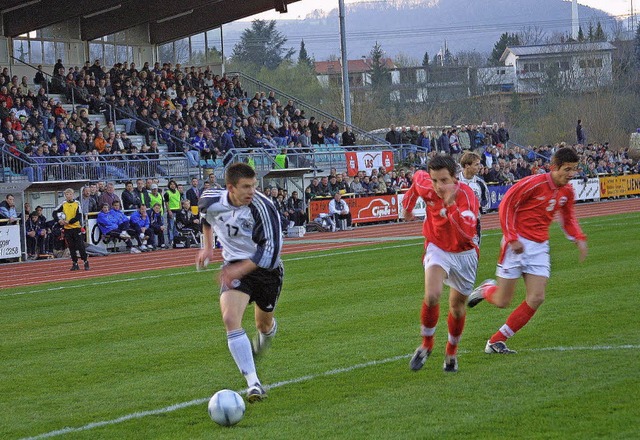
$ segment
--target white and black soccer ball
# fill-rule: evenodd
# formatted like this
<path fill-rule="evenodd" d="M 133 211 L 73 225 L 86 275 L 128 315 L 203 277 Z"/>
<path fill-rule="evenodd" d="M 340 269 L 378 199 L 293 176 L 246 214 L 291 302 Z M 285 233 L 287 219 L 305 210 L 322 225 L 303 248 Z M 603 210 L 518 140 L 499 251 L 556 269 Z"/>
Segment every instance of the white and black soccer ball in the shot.
<path fill-rule="evenodd" d="M 58 212 L 57 215 L 58 220 L 66 220 L 66 214 L 63 212 Z"/>
<path fill-rule="evenodd" d="M 225 426 L 231 426 L 236 424 L 243 418 L 245 411 L 245 404 L 243 398 L 236 392 L 228 389 L 224 389 L 215 393 L 210 400 L 208 406 L 208 411 L 211 419 L 220 425 Z"/>

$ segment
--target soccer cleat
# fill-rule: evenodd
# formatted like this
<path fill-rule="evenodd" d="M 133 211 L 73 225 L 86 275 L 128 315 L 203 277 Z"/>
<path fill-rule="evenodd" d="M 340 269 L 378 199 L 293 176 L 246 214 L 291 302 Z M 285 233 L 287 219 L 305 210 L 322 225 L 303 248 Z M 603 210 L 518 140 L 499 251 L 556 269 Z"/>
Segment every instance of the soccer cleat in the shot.
<path fill-rule="evenodd" d="M 130 253 L 134 254 L 138 254 L 142 252 L 138 249 L 139 248 L 134 247 L 132 247 L 130 251 Z"/>
<path fill-rule="evenodd" d="M 254 357 L 258 357 L 262 355 L 269 349 L 271 342 L 270 338 L 265 338 L 264 342 L 261 342 L 260 334 L 256 334 L 252 340 L 252 350 Z"/>
<path fill-rule="evenodd" d="M 70 271 L 75 271 L 79 270 L 79 267 L 77 262 L 73 263 L 71 268 Z"/>
<path fill-rule="evenodd" d="M 421 346 L 416 349 L 416 350 L 410 361 L 410 370 L 416 371 L 420 370 L 424 365 L 427 359 L 431 353 L 431 351 Z"/>
<path fill-rule="evenodd" d="M 492 279 L 487 279 L 480 284 L 469 296 L 468 302 L 467 304 L 469 308 L 473 308 L 482 301 L 484 300 L 484 291 L 485 287 L 492 286 L 496 286 L 496 281 Z"/>
<path fill-rule="evenodd" d="M 85 261 L 84 264 L 84 269 L 85 271 L 90 270 L 89 262 L 87 261 Z"/>
<path fill-rule="evenodd" d="M 129 234 L 125 231 L 122 231 L 119 236 L 123 239 L 127 239 L 131 238 Z"/>
<path fill-rule="evenodd" d="M 484 351 L 488 354 L 516 354 L 517 351 L 509 349 L 503 341 L 499 341 L 492 343 L 488 340 Z"/>
<path fill-rule="evenodd" d="M 458 370 L 458 365 L 457 356 L 449 356 L 447 355 L 444 362 L 443 369 L 444 372 L 456 373 Z"/>
<path fill-rule="evenodd" d="M 259 384 L 255 384 L 248 388 L 247 395 L 247 400 L 249 403 L 253 403 L 261 401 L 267 398 L 267 394 L 263 387 Z"/>

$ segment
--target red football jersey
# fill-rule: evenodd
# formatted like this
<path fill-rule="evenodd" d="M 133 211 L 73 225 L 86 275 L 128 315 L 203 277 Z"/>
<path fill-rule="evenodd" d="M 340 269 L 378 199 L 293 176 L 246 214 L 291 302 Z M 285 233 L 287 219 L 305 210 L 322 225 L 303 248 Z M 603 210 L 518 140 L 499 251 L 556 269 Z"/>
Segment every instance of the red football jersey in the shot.
<path fill-rule="evenodd" d="M 529 176 L 521 180 L 510 188 L 506 193 L 499 206 L 499 213 L 503 234 L 507 243 L 516 240 L 518 236 L 537 242 L 543 242 L 549 239 L 549 228 L 556 212 L 560 212 L 560 224 L 570 240 L 586 240 L 586 237 L 582 231 L 576 219 L 574 209 L 574 194 L 572 186 L 568 184 L 562 187 L 557 187 L 553 181 L 550 173 Z"/>
<path fill-rule="evenodd" d="M 412 211 L 419 196 L 425 201 L 427 214 L 423 224 L 423 234 L 425 238 L 425 248 L 428 243 L 433 243 L 440 248 L 448 252 L 456 253 L 474 249 L 478 252 L 477 241 L 477 232 L 476 227 L 479 209 L 478 200 L 470 187 L 463 183 L 458 183 L 458 190 L 456 195 L 455 204 L 445 208 L 444 200 L 436 194 L 430 175 L 422 169 L 414 174 L 412 186 L 405 194 L 402 202 L 404 210 L 408 213 Z"/>

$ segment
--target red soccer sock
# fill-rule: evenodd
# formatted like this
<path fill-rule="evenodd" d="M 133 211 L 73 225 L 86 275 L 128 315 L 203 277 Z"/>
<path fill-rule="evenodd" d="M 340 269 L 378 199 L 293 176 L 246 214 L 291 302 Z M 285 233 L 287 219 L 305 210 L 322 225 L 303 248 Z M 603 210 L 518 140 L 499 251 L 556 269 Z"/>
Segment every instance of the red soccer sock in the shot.
<path fill-rule="evenodd" d="M 493 296 L 497 290 L 497 286 L 495 285 L 489 285 L 483 289 L 483 296 L 486 301 L 492 304 L 494 304 L 493 300 L 492 299 Z"/>
<path fill-rule="evenodd" d="M 448 341 L 446 347 L 446 355 L 452 356 L 456 355 L 458 346 L 465 324 L 466 314 L 459 318 L 455 318 L 449 311 L 448 320 Z"/>
<path fill-rule="evenodd" d="M 532 318 L 536 311 L 527 304 L 524 300 L 508 317 L 505 324 L 490 338 L 490 343 L 494 343 L 500 341 L 505 341 L 526 325 L 528 321 Z"/>
<path fill-rule="evenodd" d="M 425 302 L 423 302 L 421 312 L 421 333 L 423 337 L 422 347 L 428 350 L 432 350 L 434 343 L 434 336 L 439 316 L 439 303 L 434 306 L 430 306 Z"/>

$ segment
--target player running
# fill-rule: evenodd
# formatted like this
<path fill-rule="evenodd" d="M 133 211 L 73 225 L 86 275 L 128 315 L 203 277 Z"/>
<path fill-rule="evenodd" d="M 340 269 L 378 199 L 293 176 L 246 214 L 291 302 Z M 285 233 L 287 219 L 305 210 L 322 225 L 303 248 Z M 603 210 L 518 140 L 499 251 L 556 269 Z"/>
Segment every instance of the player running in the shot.
<path fill-rule="evenodd" d="M 421 310 L 421 327 L 422 343 L 416 350 L 410 362 L 410 368 L 415 371 L 421 369 L 432 352 L 436 327 L 439 317 L 439 302 L 444 283 L 450 287 L 448 323 L 448 339 L 444 364 L 444 372 L 458 372 L 457 350 L 465 322 L 467 297 L 472 292 L 477 270 L 478 258 L 477 234 L 478 200 L 469 186 L 456 182 L 456 162 L 450 156 L 436 156 L 428 163 L 428 173 L 420 170 L 415 173 L 412 185 L 403 200 L 405 219 L 409 221 L 415 218 L 413 212 L 418 196 L 425 201 L 427 210 L 423 226 L 423 234 L 425 238 L 424 274 L 425 280 L 425 295 Z"/>
<path fill-rule="evenodd" d="M 228 346 L 234 360 L 248 384 L 247 401 L 254 402 L 266 398 L 266 393 L 257 376 L 253 354 L 259 355 L 268 347 L 277 330 L 277 323 L 274 317 L 274 312 L 281 290 L 283 279 L 283 267 L 280 257 L 282 238 L 279 215 L 274 205 L 267 197 L 256 191 L 255 171 L 245 163 L 235 163 L 227 169 L 225 178 L 226 190 L 216 189 L 204 191 L 199 201 L 199 210 L 203 219 L 203 239 L 204 247 L 197 256 L 196 265 L 202 267 L 213 258 L 214 231 L 222 246 L 223 265 L 219 276 L 221 288 L 220 303 L 223 321 L 227 332 Z M 246 308 L 250 302 L 255 302 L 254 313 L 258 334 L 252 344 L 242 326 L 242 318 Z"/>
<path fill-rule="evenodd" d="M 499 206 L 499 213 L 503 236 L 500 255 L 496 271 L 497 281 L 487 279 L 471 294 L 468 305 L 472 308 L 484 299 L 500 308 L 508 306 L 513 298 L 518 278 L 523 277 L 526 289 L 526 298 L 508 317 L 505 324 L 487 341 L 485 352 L 489 354 L 496 353 L 504 354 L 517 353 L 507 347 L 505 341 L 515 335 L 533 316 L 545 299 L 545 288 L 550 275 L 549 238 L 549 227 L 556 212 L 560 213 L 561 225 L 570 240 L 575 241 L 579 250 L 579 261 L 583 261 L 587 255 L 586 237 L 577 222 L 574 211 L 574 194 L 572 186 L 567 184 L 576 173 L 579 157 L 572 148 L 560 148 L 551 159 L 551 172 L 527 177 L 518 182 L 507 191 Z"/>
<path fill-rule="evenodd" d="M 484 180 L 478 175 L 480 168 L 481 157 L 476 153 L 472 152 L 465 152 L 460 159 L 460 163 L 462 170 L 457 174 L 457 181 L 467 184 L 473 191 L 479 202 L 480 210 L 480 214 L 484 214 L 489 204 L 489 190 Z M 477 244 L 480 245 L 481 237 L 481 227 L 480 216 L 478 216 L 477 227 L 477 236 L 478 240 Z"/>

